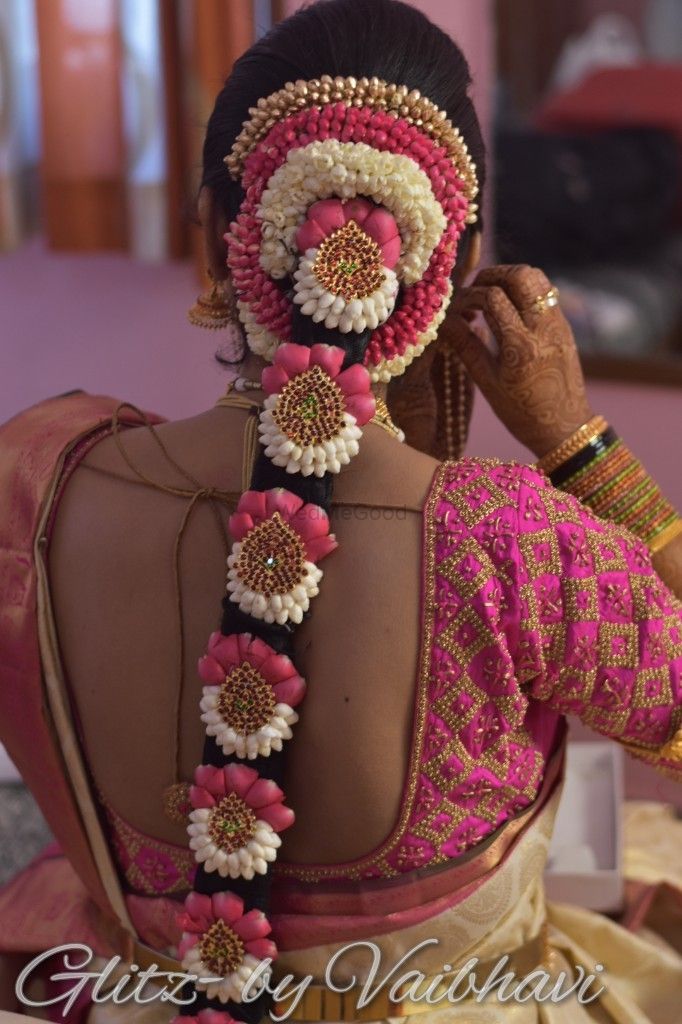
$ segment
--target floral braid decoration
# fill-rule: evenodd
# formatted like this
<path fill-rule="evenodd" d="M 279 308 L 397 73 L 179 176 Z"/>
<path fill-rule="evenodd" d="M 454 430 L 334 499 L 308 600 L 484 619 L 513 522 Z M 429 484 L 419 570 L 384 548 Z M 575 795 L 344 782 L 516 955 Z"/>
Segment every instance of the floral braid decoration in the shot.
<path fill-rule="evenodd" d="M 266 913 L 269 901 L 271 867 L 281 843 L 280 833 L 293 823 L 295 813 L 285 805 L 282 788 L 284 742 L 290 740 L 306 685 L 293 664 L 292 632 L 308 612 L 311 598 L 318 594 L 322 571 L 318 565 L 337 545 L 328 521 L 333 476 L 357 453 L 362 429 L 376 411 L 368 371 L 354 359 L 362 358 L 369 331 L 365 329 L 346 344 L 282 344 L 261 377 L 266 397 L 259 424 L 261 446 L 251 481 L 228 525 L 233 542 L 228 561 L 227 590 L 220 633 L 213 633 L 198 668 L 204 691 L 199 705 L 206 732 L 202 763 L 196 770 L 190 793 L 189 837 L 198 866 L 193 890 L 186 899 L 180 921 L 183 933 L 178 952 L 184 970 L 196 976 L 194 1001 L 189 1009 L 199 1024 L 259 1021 L 267 1009 L 263 986 L 267 971 L 251 979 L 258 966 L 277 955 Z"/>
<path fill-rule="evenodd" d="M 450 277 L 457 258 L 458 243 L 467 225 L 476 222 L 478 185 L 475 166 L 460 134 L 443 113 L 417 91 L 371 79 L 322 77 L 319 81 L 288 83 L 282 90 L 258 102 L 226 161 L 231 174 L 240 180 L 246 196 L 227 236 L 229 262 L 239 315 L 252 350 L 270 361 L 279 343 L 292 340 L 295 320 L 289 285 L 294 280 L 294 304 L 315 322 L 344 333 L 367 327 L 371 332 L 364 359 L 373 381 L 386 382 L 403 371 L 436 336 L 451 297 Z M 357 256 L 349 261 L 344 254 L 351 244 Z"/>
<path fill-rule="evenodd" d="M 376 81 L 324 78 L 317 83 L 297 83 L 258 103 L 226 162 L 232 174 L 240 178 L 245 198 L 226 238 L 232 280 L 250 347 L 271 362 L 261 377 L 266 396 L 259 423 L 261 449 L 250 482 L 229 522 L 232 545 L 220 633 L 213 634 L 198 669 L 204 685 L 200 707 L 207 734 L 202 759 L 190 791 L 190 844 L 198 864 L 194 885 L 180 917 L 182 936 L 178 952 L 184 970 L 195 975 L 195 1001 L 186 1010 L 200 1024 L 259 1021 L 267 1011 L 264 962 L 277 957 L 267 914 L 273 864 L 285 829 L 295 820 L 282 791 L 284 745 L 291 737 L 306 687 L 293 662 L 293 634 L 319 589 L 322 560 L 338 545 L 328 526 L 333 478 L 357 453 L 363 427 L 376 411 L 370 383 L 400 373 L 434 336 L 447 308 L 458 241 L 467 224 L 475 220 L 476 173 L 459 133 L 435 107 L 417 93 Z"/>

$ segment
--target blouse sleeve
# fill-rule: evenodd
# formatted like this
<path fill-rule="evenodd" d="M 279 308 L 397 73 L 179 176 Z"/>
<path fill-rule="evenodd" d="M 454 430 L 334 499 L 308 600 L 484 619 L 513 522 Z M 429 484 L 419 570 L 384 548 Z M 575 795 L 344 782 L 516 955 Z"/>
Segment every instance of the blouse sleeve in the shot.
<path fill-rule="evenodd" d="M 516 573 L 511 600 L 517 604 L 513 618 L 518 633 L 509 639 L 518 679 L 528 694 L 561 713 L 574 714 L 598 732 L 622 743 L 628 752 L 682 781 L 682 604 L 654 573 L 647 547 L 625 529 L 597 518 L 574 497 L 554 489 L 543 475 L 525 466 L 519 479 Z"/>

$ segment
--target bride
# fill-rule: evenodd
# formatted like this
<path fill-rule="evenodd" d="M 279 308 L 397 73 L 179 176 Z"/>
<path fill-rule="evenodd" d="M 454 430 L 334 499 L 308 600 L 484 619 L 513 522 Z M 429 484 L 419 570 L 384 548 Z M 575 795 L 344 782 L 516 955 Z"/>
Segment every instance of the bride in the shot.
<path fill-rule="evenodd" d="M 260 1020 L 268 1011 L 298 1021 L 383 1020 L 418 1014 L 423 1022 L 674 1023 L 682 977 L 680 956 L 579 908 L 546 906 L 541 877 L 561 788 L 566 713 L 574 714 L 635 756 L 681 777 L 682 521 L 612 427 L 589 407 L 574 342 L 551 283 L 534 267 L 493 267 L 464 286 L 479 260 L 485 157 L 465 59 L 456 45 L 416 10 L 395 0 L 330 0 L 311 5 L 279 25 L 241 58 L 217 100 L 206 133 L 200 210 L 213 286 L 190 311 L 193 322 L 216 328 L 230 384 L 212 408 L 188 420 L 169 423 L 108 398 L 70 393 L 27 410 L 0 429 L 0 485 L 9 511 L 3 524 L 1 737 L 59 841 L 0 893 L 0 947 L 6 955 L 7 1009 L 17 1009 L 13 979 L 39 954 L 73 942 L 92 950 L 91 970 L 108 972 L 97 993 L 77 999 L 78 1019 L 164 1021 L 181 1011 L 207 1024 Z M 464 456 L 473 380 L 512 433 L 537 455 L 537 467 Z M 65 966 L 56 953 L 23 974 L 21 995 L 58 1013 L 74 983 L 48 979 Z M 121 1000 L 124 980 L 152 967 L 189 976 L 182 1008 L 162 1000 L 155 975 L 147 1002 Z M 481 313 L 495 341 L 489 344 L 473 323 Z"/>

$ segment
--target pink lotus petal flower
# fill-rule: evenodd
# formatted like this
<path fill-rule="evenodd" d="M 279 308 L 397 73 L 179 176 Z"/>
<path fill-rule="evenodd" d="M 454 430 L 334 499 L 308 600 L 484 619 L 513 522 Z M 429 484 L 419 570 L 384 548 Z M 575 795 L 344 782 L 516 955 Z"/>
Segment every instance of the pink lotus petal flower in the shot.
<path fill-rule="evenodd" d="M 247 798 L 250 805 L 255 806 L 249 796 L 250 791 L 259 780 L 258 772 L 254 769 L 245 765 L 232 763 L 223 768 L 225 787 L 227 792 L 233 792 L 241 798 Z"/>
<path fill-rule="evenodd" d="M 215 632 L 209 639 L 208 654 L 224 666 L 239 663 L 242 655 L 242 650 L 241 646 L 243 634 L 233 634 L 225 635 L 219 632 Z M 250 633 L 245 635 L 250 638 Z"/>
<path fill-rule="evenodd" d="M 345 223 L 352 219 L 365 230 L 365 224 L 374 210 L 378 209 L 373 203 L 368 200 L 361 197 L 357 197 L 343 203 Z"/>
<path fill-rule="evenodd" d="M 190 786 L 189 793 L 189 799 L 194 809 L 210 809 L 216 805 L 216 800 L 209 790 L 199 786 Z"/>
<path fill-rule="evenodd" d="M 346 407 L 348 412 L 354 416 L 358 424 L 362 426 L 369 422 L 375 414 L 376 410 L 376 402 L 373 394 L 364 394 L 356 393 L 346 397 Z"/>
<path fill-rule="evenodd" d="M 300 676 L 295 676 L 274 685 L 275 696 L 278 703 L 284 703 L 294 709 L 302 700 L 305 694 L 305 683 Z"/>
<path fill-rule="evenodd" d="M 304 542 L 320 536 L 326 536 L 329 531 L 329 520 L 327 514 L 320 508 L 316 506 L 307 506 L 290 519 L 290 525 L 294 527 Z"/>
<path fill-rule="evenodd" d="M 313 562 L 317 562 L 324 558 L 338 547 L 338 543 L 333 533 L 327 536 L 314 538 L 305 544 L 307 558 Z"/>
<path fill-rule="evenodd" d="M 250 940 L 267 937 L 271 930 L 271 926 L 265 914 L 261 911 L 257 909 L 252 909 L 243 916 L 239 923 L 239 929 L 238 933 L 243 940 Z"/>
<path fill-rule="evenodd" d="M 276 351 L 274 357 L 274 364 L 281 367 L 290 377 L 295 376 L 309 368 L 311 350 L 308 346 L 289 343 L 283 343 Z"/>
<path fill-rule="evenodd" d="M 261 491 L 250 490 L 243 493 L 239 503 L 239 508 L 240 512 L 251 515 L 254 520 L 262 519 L 266 513 L 266 504 L 265 493 Z"/>
<path fill-rule="evenodd" d="M 260 777 L 255 769 L 240 763 L 231 763 L 221 768 L 204 765 L 195 769 L 195 785 L 190 787 L 190 800 L 194 809 L 210 809 L 227 794 L 233 793 L 255 812 L 257 818 L 266 821 L 277 831 L 290 826 L 294 820 L 294 813 L 291 809 L 283 807 L 284 793 L 273 780 Z"/>
<path fill-rule="evenodd" d="M 225 891 L 211 895 L 212 909 L 215 918 L 224 920 L 227 923 L 232 926 L 239 922 L 243 916 L 243 900 L 235 894 L 229 891 Z"/>
<path fill-rule="evenodd" d="M 326 237 L 339 228 L 343 227 L 346 222 L 342 201 L 336 199 L 325 199 L 312 204 L 307 213 L 306 219 L 299 229 L 296 235 L 296 243 L 300 252 L 305 252 L 308 248 L 315 247 Z"/>
<path fill-rule="evenodd" d="M 345 356 L 344 350 L 339 347 L 325 344 L 316 344 L 311 347 L 310 365 L 317 365 L 321 367 L 329 377 L 333 379 L 337 377 L 341 370 Z"/>
<path fill-rule="evenodd" d="M 229 532 L 234 539 L 239 541 L 252 529 L 255 524 L 254 519 L 249 515 L 240 511 L 238 505 L 238 510 L 229 517 L 228 528 Z M 247 494 L 250 492 L 244 492 Z"/>
<path fill-rule="evenodd" d="M 225 679 L 225 672 L 221 664 L 214 658 L 209 655 L 204 655 L 199 659 L 198 666 L 198 672 L 202 681 L 208 684 L 219 684 Z"/>
<path fill-rule="evenodd" d="M 262 807 L 258 811 L 259 818 L 268 823 L 276 832 L 280 832 L 291 826 L 295 820 L 295 814 L 292 809 L 281 804 L 273 804 Z"/>
<path fill-rule="evenodd" d="M 343 390 L 346 395 L 369 393 L 370 389 L 367 372 L 363 366 L 358 363 L 354 363 L 338 375 L 335 382 Z"/>
<path fill-rule="evenodd" d="M 260 938 L 249 941 L 245 945 L 246 951 L 255 957 L 263 960 L 268 959 L 275 960 L 278 952 L 274 942 L 266 938 Z"/>
<path fill-rule="evenodd" d="M 287 382 L 289 377 L 285 369 L 278 365 L 272 365 L 267 367 L 262 371 L 261 382 L 264 391 L 268 394 L 278 393 Z"/>
<path fill-rule="evenodd" d="M 261 670 L 265 678 L 273 685 L 277 685 L 287 679 L 294 678 L 297 674 L 292 661 L 288 656 L 274 652 L 270 648 L 270 656 L 261 664 Z"/>
<path fill-rule="evenodd" d="M 180 914 L 178 920 L 184 931 L 179 947 L 178 954 L 180 959 L 184 958 L 185 953 L 196 945 L 202 935 L 219 920 L 223 921 L 242 939 L 246 952 L 259 959 L 268 957 L 274 960 L 277 956 L 277 949 L 274 943 L 265 937 L 271 933 L 271 925 L 262 912 L 252 910 L 244 914 L 243 899 L 228 890 L 208 896 L 192 892 L 185 898 L 184 913 Z"/>
<path fill-rule="evenodd" d="M 305 691 L 305 682 L 298 673 L 294 664 L 288 656 L 278 653 L 261 639 L 248 633 L 224 635 L 214 631 L 209 640 L 208 653 L 199 660 L 199 675 L 203 682 L 209 685 L 220 686 L 233 670 L 248 662 L 272 688 L 278 703 L 285 703 L 292 708 L 302 701 Z M 320 533 L 328 530 L 328 522 L 324 516 L 325 525 L 316 528 Z M 295 517 L 298 530 L 300 511 Z"/>
<path fill-rule="evenodd" d="M 401 251 L 401 240 L 396 220 L 388 210 L 365 199 L 358 197 L 350 200 L 330 199 L 318 201 L 309 208 L 305 221 L 298 230 L 296 236 L 296 244 L 299 251 L 303 253 L 312 248 L 317 248 L 323 240 L 352 220 L 368 235 L 374 240 L 381 249 L 383 265 L 391 269 L 397 264 Z"/>
<path fill-rule="evenodd" d="M 267 508 L 269 517 L 277 511 L 287 523 L 304 505 L 302 498 L 283 488 L 275 488 L 266 492 L 267 498 Z"/>
<path fill-rule="evenodd" d="M 262 778 L 256 778 L 251 785 L 248 794 L 248 803 L 255 809 L 259 809 L 272 803 L 281 802 L 284 797 L 284 793 L 272 779 Z"/>

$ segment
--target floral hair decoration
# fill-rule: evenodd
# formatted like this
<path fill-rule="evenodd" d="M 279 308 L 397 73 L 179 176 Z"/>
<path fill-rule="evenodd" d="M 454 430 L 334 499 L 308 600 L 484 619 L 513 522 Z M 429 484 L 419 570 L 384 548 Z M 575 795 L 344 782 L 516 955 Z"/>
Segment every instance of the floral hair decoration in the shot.
<path fill-rule="evenodd" d="M 252 349 L 271 363 L 261 375 L 265 400 L 258 419 L 259 445 L 249 490 L 243 493 L 228 523 L 231 540 L 221 630 L 212 634 L 199 665 L 201 719 L 205 727 L 203 755 L 189 792 L 188 839 L 198 865 L 193 886 L 179 918 L 182 934 L 178 952 L 184 969 L 196 977 L 192 1020 L 198 1024 L 252 1024 L 267 1013 L 267 992 L 246 1000 L 244 989 L 264 986 L 277 952 L 271 925 L 264 913 L 283 832 L 295 822 L 283 792 L 285 746 L 292 737 L 307 686 L 294 664 L 293 632 L 308 613 L 323 576 L 320 563 L 338 547 L 329 522 L 333 480 L 358 452 L 362 429 L 376 412 L 370 383 L 400 374 L 435 336 L 451 296 L 450 278 L 463 230 L 476 219 L 476 171 L 461 137 L 442 112 L 417 92 L 373 80 L 325 78 L 290 84 L 254 107 L 226 162 L 230 173 L 241 181 L 245 198 L 227 237 L 229 266 L 239 314 Z M 334 331 L 334 345 L 316 343 L 315 327 Z"/>
<path fill-rule="evenodd" d="M 292 302 L 278 282 L 290 278 L 294 288 L 294 304 L 315 321 L 347 332 L 372 329 L 364 360 L 373 381 L 387 381 L 402 372 L 436 336 L 451 297 L 450 277 L 456 261 L 458 243 L 467 225 L 476 221 L 477 172 L 459 132 L 437 108 L 417 92 L 375 80 L 322 78 L 318 81 L 293 83 L 257 104 L 226 161 L 232 174 L 240 177 L 246 196 L 226 238 L 238 310 L 251 350 L 271 361 L 280 342 L 292 340 Z"/>

